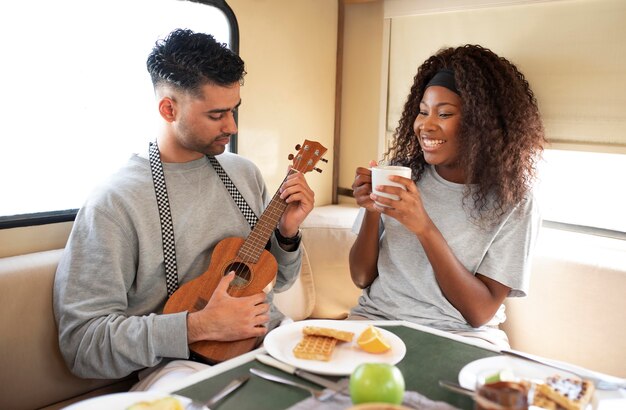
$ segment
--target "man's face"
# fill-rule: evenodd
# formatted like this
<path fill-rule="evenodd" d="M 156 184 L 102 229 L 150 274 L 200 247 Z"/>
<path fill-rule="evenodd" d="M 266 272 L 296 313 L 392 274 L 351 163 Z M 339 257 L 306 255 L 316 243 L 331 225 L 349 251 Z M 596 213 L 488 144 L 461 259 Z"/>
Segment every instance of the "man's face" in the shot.
<path fill-rule="evenodd" d="M 235 122 L 234 114 L 241 103 L 240 94 L 240 86 L 237 82 L 229 86 L 224 86 L 209 84 L 202 86 L 200 96 L 187 93 L 177 93 L 173 103 L 175 108 L 175 119 L 172 123 L 172 128 L 176 142 L 180 149 L 208 155 L 218 155 L 224 152 L 232 134 L 237 133 L 237 126 Z"/>

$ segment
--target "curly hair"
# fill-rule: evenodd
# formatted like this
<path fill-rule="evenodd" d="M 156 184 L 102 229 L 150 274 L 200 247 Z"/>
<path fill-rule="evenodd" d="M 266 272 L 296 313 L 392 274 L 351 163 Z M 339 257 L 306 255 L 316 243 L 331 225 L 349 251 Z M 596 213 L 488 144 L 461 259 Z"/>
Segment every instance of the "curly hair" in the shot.
<path fill-rule="evenodd" d="M 469 196 L 473 201 L 472 213 L 475 217 L 496 220 L 526 197 L 536 179 L 536 165 L 540 158 L 545 141 L 544 129 L 535 96 L 523 74 L 508 60 L 481 46 L 468 44 L 460 47 L 442 49 L 425 61 L 418 69 L 398 126 L 395 131 L 391 145 L 385 156 L 391 163 L 411 167 L 416 180 L 420 179 L 427 165 L 413 127 L 426 86 L 432 77 L 442 68 L 453 69 L 456 85 L 463 103 L 461 122 L 459 132 L 460 166 L 465 172 L 467 185 L 463 203 Z"/>
<path fill-rule="evenodd" d="M 243 60 L 224 44 L 217 42 L 211 34 L 197 33 L 187 29 L 175 29 L 165 39 L 157 41 L 147 60 L 147 68 L 155 88 L 162 84 L 170 84 L 180 89 L 194 93 L 198 93 L 201 86 L 208 83 L 226 86 L 238 82 L 242 84 L 245 73 Z"/>

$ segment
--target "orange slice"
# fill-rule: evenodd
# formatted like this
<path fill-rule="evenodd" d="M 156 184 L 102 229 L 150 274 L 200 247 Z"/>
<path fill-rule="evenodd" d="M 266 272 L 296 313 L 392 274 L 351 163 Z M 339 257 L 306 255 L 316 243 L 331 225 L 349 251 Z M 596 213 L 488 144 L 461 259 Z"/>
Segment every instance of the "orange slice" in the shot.
<path fill-rule="evenodd" d="M 372 325 L 369 325 L 359 336 L 357 340 L 357 345 L 363 350 L 369 353 L 383 353 L 391 349 L 391 346 L 383 336 L 379 330 Z"/>

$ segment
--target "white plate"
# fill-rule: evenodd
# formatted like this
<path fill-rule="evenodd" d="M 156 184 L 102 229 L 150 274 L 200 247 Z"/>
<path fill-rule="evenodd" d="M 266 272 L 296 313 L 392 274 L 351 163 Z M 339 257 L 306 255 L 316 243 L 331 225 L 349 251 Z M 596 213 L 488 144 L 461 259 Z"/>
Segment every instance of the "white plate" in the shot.
<path fill-rule="evenodd" d="M 145 392 L 131 392 L 111 394 L 96 397 L 79 402 L 78 402 L 63 409 L 66 410 L 124 410 L 128 407 L 136 403 L 143 401 L 150 401 L 169 396 L 179 399 L 182 405 L 185 406 L 191 402 L 190 398 L 154 391 L 147 391 Z"/>
<path fill-rule="evenodd" d="M 279 360 L 299 368 L 315 373 L 327 375 L 349 375 L 359 364 L 367 362 L 397 364 L 404 356 L 406 352 L 406 347 L 403 341 L 397 336 L 381 327 L 377 327 L 391 346 L 390 351 L 379 354 L 371 354 L 360 349 L 356 343 L 357 337 L 369 326 L 368 322 L 336 320 L 305 320 L 278 327 L 266 335 L 264 342 L 264 347 L 270 355 Z M 351 343 L 338 343 L 334 350 L 330 361 L 307 360 L 296 358 L 293 354 L 293 349 L 302 338 L 302 330 L 303 326 L 311 326 L 324 327 L 353 332 L 355 335 Z"/>
<path fill-rule="evenodd" d="M 558 374 L 564 377 L 579 379 L 578 377 L 568 372 L 562 371 L 540 364 L 521 359 L 508 356 L 496 356 L 477 360 L 469 363 L 461 369 L 458 376 L 460 385 L 469 389 L 475 389 L 477 375 L 491 372 L 496 373 L 502 370 L 508 370 L 512 372 L 515 377 L 532 380 L 545 380 L 547 377 Z"/>

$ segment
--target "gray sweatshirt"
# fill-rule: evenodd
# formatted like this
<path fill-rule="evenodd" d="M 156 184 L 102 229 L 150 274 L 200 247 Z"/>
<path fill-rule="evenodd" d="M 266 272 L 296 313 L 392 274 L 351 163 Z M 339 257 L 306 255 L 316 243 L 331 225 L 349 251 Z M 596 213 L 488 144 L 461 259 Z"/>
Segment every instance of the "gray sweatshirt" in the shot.
<path fill-rule="evenodd" d="M 61 351 L 71 371 L 78 376 L 88 378 L 121 378 L 136 370 L 157 365 L 163 358 L 189 358 L 185 312 L 170 314 L 161 313 L 167 297 L 160 222 L 148 159 L 134 155 L 125 166 L 92 193 L 77 215 L 72 232 L 57 270 L 54 285 L 54 312 L 58 326 Z M 248 237 L 250 227 L 206 158 L 185 163 L 163 163 L 174 229 L 179 283 L 184 283 L 207 271 L 215 244 L 227 237 Z M 259 216 L 270 199 L 260 172 L 250 161 L 234 154 L 225 153 L 216 157 L 254 212 Z M 272 235 L 271 251 L 278 263 L 278 277 L 273 291 L 284 291 L 294 283 L 300 268 L 301 251 L 284 252 Z M 282 314 L 272 305 L 271 320 L 281 319 Z M 235 312 L 232 320 L 238 320 Z"/>

